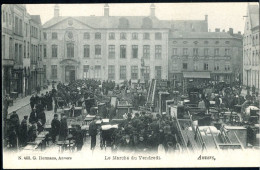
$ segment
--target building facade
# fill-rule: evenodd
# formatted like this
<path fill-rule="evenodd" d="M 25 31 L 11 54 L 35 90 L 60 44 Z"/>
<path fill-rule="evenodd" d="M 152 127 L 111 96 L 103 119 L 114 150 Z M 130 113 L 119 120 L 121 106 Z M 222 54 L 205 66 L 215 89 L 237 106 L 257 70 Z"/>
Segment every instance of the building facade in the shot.
<path fill-rule="evenodd" d="M 46 66 L 46 77 L 51 80 L 66 82 L 72 81 L 76 79 L 91 78 L 102 80 L 112 80 L 118 83 L 130 79 L 134 82 L 139 80 L 143 81 L 153 79 L 168 79 L 168 50 L 169 30 L 180 30 L 206 32 L 208 28 L 207 19 L 199 21 L 179 21 L 159 20 L 155 15 L 155 7 L 152 3 L 149 16 L 124 16 L 122 17 L 109 15 L 109 7 L 106 3 L 104 7 L 104 16 L 65 17 L 59 15 L 59 8 L 56 4 L 54 8 L 54 17 L 43 25 L 44 39 L 46 46 L 46 55 L 43 59 Z"/>
<path fill-rule="evenodd" d="M 210 81 L 217 82 L 224 81 L 230 83 L 236 81 L 242 81 L 242 36 L 240 32 L 234 35 L 232 27 L 228 32 L 220 32 L 220 29 L 218 29 L 214 32 L 183 32 L 177 31 L 170 33 L 169 42 L 169 80 L 174 80 L 175 84 L 178 83 L 186 83 L 183 81 Z"/>
<path fill-rule="evenodd" d="M 33 21 L 34 23 L 32 16 L 28 14 L 25 5 L 22 5 L 2 5 L 2 52 L 2 72 L 3 82 L 2 95 L 9 94 L 13 95 L 13 97 L 24 96 L 31 94 L 33 92 L 35 87 L 32 82 L 33 78 L 31 71 L 32 52 L 33 50 L 31 45 L 33 36 L 31 28 Z M 41 23 L 38 24 L 39 29 L 41 29 Z M 41 42 L 39 39 L 37 43 Z M 40 82 L 40 80 L 37 81 Z"/>
<path fill-rule="evenodd" d="M 243 84 L 244 86 L 252 88 L 253 86 L 257 89 L 259 90 L 260 88 L 260 64 L 259 43 L 259 6 L 257 5 L 248 5 L 246 18 L 245 23 L 244 35 L 243 40 Z"/>

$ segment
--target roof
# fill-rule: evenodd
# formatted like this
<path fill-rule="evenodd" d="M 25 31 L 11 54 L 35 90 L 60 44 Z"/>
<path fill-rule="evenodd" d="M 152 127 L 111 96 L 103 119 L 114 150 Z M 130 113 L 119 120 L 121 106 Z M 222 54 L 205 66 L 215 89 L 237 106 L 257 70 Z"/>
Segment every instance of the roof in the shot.
<path fill-rule="evenodd" d="M 45 23 L 43 24 L 43 28 L 48 28 L 64 20 L 71 18 L 79 21 L 93 28 L 118 28 L 119 22 L 120 19 L 123 18 L 127 19 L 129 24 L 129 28 L 142 28 L 144 18 L 149 18 L 152 22 L 152 28 L 162 28 L 169 29 L 173 28 L 178 30 L 182 30 L 184 29 L 190 31 L 192 27 L 193 28 L 197 31 L 198 31 L 202 32 L 207 31 L 207 22 L 203 20 L 159 20 L 159 19 L 155 17 L 143 16 L 108 16 L 110 17 L 102 16 L 77 16 L 73 17 L 67 16 L 61 16 L 57 17 L 54 17 Z"/>
<path fill-rule="evenodd" d="M 210 78 L 210 72 L 183 72 L 183 77 L 186 78 Z"/>
<path fill-rule="evenodd" d="M 258 26 L 259 26 L 259 6 L 257 5 L 250 5 L 248 6 L 249 12 L 251 23 L 251 27 L 254 28 Z"/>
<path fill-rule="evenodd" d="M 192 38 L 190 39 L 195 38 L 208 38 L 206 39 L 211 38 L 234 38 L 234 36 L 229 34 L 230 33 L 224 32 L 188 32 L 178 31 L 174 31 L 176 32 L 171 32 L 169 36 L 171 38 Z"/>
<path fill-rule="evenodd" d="M 38 24 L 42 25 L 41 24 L 41 20 L 40 15 L 30 15 L 32 20 Z"/>

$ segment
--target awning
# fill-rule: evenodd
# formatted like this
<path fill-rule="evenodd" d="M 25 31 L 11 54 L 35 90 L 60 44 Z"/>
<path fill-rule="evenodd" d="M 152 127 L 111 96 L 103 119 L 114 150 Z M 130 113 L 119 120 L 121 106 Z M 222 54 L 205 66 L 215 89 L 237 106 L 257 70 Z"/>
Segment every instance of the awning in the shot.
<path fill-rule="evenodd" d="M 210 72 L 183 72 L 183 77 L 186 78 L 205 78 L 209 79 L 210 77 Z"/>

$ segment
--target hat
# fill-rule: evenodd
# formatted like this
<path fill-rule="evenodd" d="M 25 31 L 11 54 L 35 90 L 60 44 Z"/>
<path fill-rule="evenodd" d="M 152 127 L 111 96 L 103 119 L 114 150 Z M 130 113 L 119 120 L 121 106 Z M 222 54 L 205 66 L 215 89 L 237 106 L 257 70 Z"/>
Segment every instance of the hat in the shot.
<path fill-rule="evenodd" d="M 58 114 L 54 114 L 54 117 L 58 117 Z"/>
<path fill-rule="evenodd" d="M 25 117 L 24 115 L 24 119 L 27 119 L 28 118 L 27 114 Z"/>

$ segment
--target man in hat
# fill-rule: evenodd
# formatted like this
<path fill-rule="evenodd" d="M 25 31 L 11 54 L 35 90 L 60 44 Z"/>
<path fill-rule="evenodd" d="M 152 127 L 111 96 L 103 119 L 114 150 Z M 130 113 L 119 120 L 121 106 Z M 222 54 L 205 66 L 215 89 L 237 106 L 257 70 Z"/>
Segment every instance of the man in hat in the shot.
<path fill-rule="evenodd" d="M 56 142 L 56 138 L 59 134 L 60 128 L 60 121 L 58 119 L 58 114 L 56 114 L 55 113 L 54 118 L 51 123 L 51 128 L 52 142 L 55 143 Z"/>
<path fill-rule="evenodd" d="M 61 122 L 60 125 L 59 140 L 60 141 L 65 141 L 67 138 L 68 134 L 68 130 L 67 119 L 65 115 L 63 114 L 62 113 L 62 118 L 60 122 Z"/>
<path fill-rule="evenodd" d="M 28 128 L 27 119 L 28 121 L 28 116 L 26 116 L 28 115 L 24 116 L 24 118 L 21 123 L 20 130 L 20 145 L 23 146 L 21 147 L 26 146 L 27 142 Z"/>

